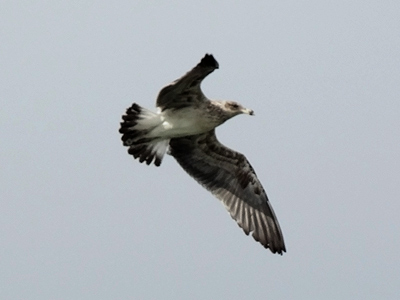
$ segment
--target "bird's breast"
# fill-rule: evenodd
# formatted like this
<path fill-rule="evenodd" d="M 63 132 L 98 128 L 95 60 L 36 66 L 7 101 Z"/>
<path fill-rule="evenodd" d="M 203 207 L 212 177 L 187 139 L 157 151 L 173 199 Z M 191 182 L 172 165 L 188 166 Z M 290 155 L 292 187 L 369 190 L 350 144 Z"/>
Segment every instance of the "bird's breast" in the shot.
<path fill-rule="evenodd" d="M 183 109 L 179 110 L 162 112 L 162 117 L 161 115 L 162 122 L 159 126 L 152 131 L 152 135 L 168 138 L 173 138 L 186 136 L 199 134 L 207 132 L 215 128 L 219 124 L 214 121 L 211 117 L 206 114 L 202 114 L 195 110 L 187 109 Z"/>

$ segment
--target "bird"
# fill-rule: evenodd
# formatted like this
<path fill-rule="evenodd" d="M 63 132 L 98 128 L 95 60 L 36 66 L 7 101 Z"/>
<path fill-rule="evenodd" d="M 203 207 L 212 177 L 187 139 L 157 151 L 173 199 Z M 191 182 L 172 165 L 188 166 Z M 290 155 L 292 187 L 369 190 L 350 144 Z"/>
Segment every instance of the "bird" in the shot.
<path fill-rule="evenodd" d="M 201 82 L 211 73 L 220 66 L 212 54 L 206 54 L 197 65 L 183 76 L 162 88 L 159 93 L 155 103 L 158 111 L 154 112 L 134 103 L 126 109 L 126 113 L 122 117 L 119 130 L 124 147 L 128 147 L 128 153 L 141 163 L 152 164 L 159 167 L 166 153 L 170 154 L 187 173 L 222 202 L 229 214 L 243 230 L 246 235 L 252 234 L 254 239 L 273 253 L 283 254 L 286 250 L 282 232 L 278 221 L 266 193 L 253 168 L 244 155 L 225 146 L 218 141 L 214 129 L 231 118 L 241 114 L 254 115 L 253 110 L 246 108 L 234 101 L 220 101 L 208 99 L 201 90 Z"/>

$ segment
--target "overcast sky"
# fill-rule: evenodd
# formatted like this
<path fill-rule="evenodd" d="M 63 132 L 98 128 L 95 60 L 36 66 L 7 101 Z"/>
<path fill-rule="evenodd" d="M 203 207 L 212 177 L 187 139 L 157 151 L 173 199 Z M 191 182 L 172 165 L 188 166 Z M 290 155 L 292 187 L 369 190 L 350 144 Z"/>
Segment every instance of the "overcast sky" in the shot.
<path fill-rule="evenodd" d="M 134 1 L 6 1 L 0 5 L 0 299 L 333 299 L 399 299 L 400 295 L 400 1 L 239 1 Z M 222 143 L 246 155 L 264 186 L 282 227 L 287 249 L 283 256 L 273 254 L 245 235 L 228 214 L 221 203 L 186 174 L 170 155 L 165 158 L 161 167 L 143 165 L 128 155 L 120 140 L 119 123 L 126 108 L 133 102 L 154 110 L 156 96 L 161 87 L 182 75 L 198 63 L 205 53 L 212 53 L 221 66 L 203 82 L 202 89 L 209 98 L 235 100 L 255 111 L 255 117 L 239 116 L 227 122 L 216 131 Z"/>

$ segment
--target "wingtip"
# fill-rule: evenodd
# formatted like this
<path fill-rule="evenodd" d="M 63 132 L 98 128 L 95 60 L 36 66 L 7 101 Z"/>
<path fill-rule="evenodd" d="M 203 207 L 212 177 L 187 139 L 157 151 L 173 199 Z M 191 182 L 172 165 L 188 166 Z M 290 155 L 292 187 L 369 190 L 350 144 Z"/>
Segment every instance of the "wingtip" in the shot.
<path fill-rule="evenodd" d="M 272 253 L 282 255 L 284 254 L 282 253 L 286 253 L 286 247 L 283 241 L 283 239 L 280 244 L 276 247 L 271 247 L 271 245 L 267 245 L 269 246 L 265 247 L 270 249 Z"/>
<path fill-rule="evenodd" d="M 206 67 L 212 67 L 217 69 L 219 68 L 219 64 L 218 63 L 215 59 L 212 54 L 208 54 L 208 52 L 201 60 L 199 64 L 199 66 Z"/>
<path fill-rule="evenodd" d="M 272 253 L 276 254 L 274 253 L 281 255 L 282 256 L 285 252 L 286 254 L 286 249 L 285 248 L 281 249 L 280 249 Z"/>

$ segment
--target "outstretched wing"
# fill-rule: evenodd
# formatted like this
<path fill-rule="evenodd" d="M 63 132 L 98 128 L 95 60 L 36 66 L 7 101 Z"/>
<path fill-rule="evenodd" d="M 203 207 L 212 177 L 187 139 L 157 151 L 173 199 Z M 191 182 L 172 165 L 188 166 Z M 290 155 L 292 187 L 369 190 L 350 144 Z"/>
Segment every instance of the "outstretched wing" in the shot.
<path fill-rule="evenodd" d="M 206 99 L 200 88 L 202 80 L 209 74 L 219 67 L 218 63 L 211 54 L 206 54 L 197 66 L 180 78 L 163 88 L 159 93 L 156 104 L 162 111 L 166 109 L 179 109 L 184 107 L 196 105 L 195 103 L 204 101 Z"/>
<path fill-rule="evenodd" d="M 286 251 L 282 233 L 279 224 L 265 192 L 253 169 L 245 156 L 226 147 L 219 143 L 215 135 L 215 131 L 213 130 L 204 134 L 179 138 L 170 139 L 170 152 L 186 172 L 193 177 L 208 190 L 212 192 L 219 200 L 221 200 L 232 217 L 244 231 L 247 235 L 251 233 L 255 240 L 261 243 L 265 248 L 269 248 L 272 252 L 281 254 Z"/>

